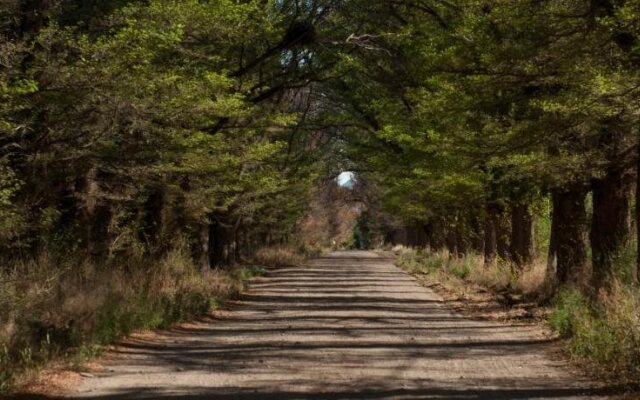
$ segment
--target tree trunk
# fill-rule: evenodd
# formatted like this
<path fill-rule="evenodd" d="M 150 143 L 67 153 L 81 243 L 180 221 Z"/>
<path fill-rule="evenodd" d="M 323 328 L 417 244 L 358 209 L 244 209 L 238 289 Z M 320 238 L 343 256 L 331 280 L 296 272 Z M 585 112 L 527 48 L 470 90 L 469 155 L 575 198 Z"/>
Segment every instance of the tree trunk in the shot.
<path fill-rule="evenodd" d="M 206 271 L 212 268 L 210 257 L 210 251 L 209 247 L 210 243 L 210 230 L 208 225 L 202 224 L 198 232 L 197 256 L 196 260 L 198 265 L 201 271 Z"/>
<path fill-rule="evenodd" d="M 586 242 L 587 220 L 585 202 L 587 191 L 583 188 L 575 188 L 571 190 L 555 190 L 552 194 L 552 219 L 551 236 L 549 249 L 548 266 L 551 271 L 555 270 L 558 282 L 563 284 L 576 279 L 583 270 L 586 263 Z"/>
<path fill-rule="evenodd" d="M 209 232 L 208 239 L 209 261 L 212 268 L 214 268 L 225 265 L 227 263 L 226 254 L 226 231 L 222 225 L 218 217 L 213 216 L 208 227 Z"/>
<path fill-rule="evenodd" d="M 456 224 L 455 230 L 455 234 L 457 247 L 457 251 L 459 256 L 464 256 L 468 251 L 468 244 L 467 239 L 465 236 L 465 231 L 463 228 L 462 222 L 459 220 Z"/>
<path fill-rule="evenodd" d="M 451 256 L 458 256 L 458 245 L 457 236 L 455 231 L 455 227 L 448 226 L 446 233 L 446 246 Z"/>
<path fill-rule="evenodd" d="M 242 230 L 239 226 L 236 230 L 235 235 L 235 254 L 234 256 L 236 260 L 241 260 L 242 258 L 242 252 L 244 244 Z"/>
<path fill-rule="evenodd" d="M 104 256 L 109 248 L 109 228 L 111 223 L 112 215 L 111 207 L 106 200 L 100 185 L 100 181 L 102 177 L 98 169 L 94 167 L 88 171 L 84 187 L 85 191 L 85 200 L 80 223 L 84 228 L 86 232 L 84 236 L 87 248 L 92 256 L 96 258 L 100 258 Z"/>
<path fill-rule="evenodd" d="M 471 247 L 474 252 L 479 253 L 483 253 L 485 244 L 484 239 L 484 233 L 480 222 L 477 217 L 473 216 L 471 222 Z"/>
<path fill-rule="evenodd" d="M 485 266 L 489 266 L 495 262 L 497 257 L 497 219 L 498 211 L 496 207 L 492 205 L 487 205 L 486 211 L 484 229 L 484 262 Z"/>
<path fill-rule="evenodd" d="M 592 262 L 593 266 L 592 285 L 596 290 L 610 284 L 614 259 L 628 242 L 630 231 L 629 224 L 630 202 L 629 196 L 630 190 L 628 178 L 621 169 L 611 168 L 603 178 L 592 182 L 593 198 L 593 215 L 590 236 L 592 251 Z"/>
<path fill-rule="evenodd" d="M 510 249 L 511 227 L 510 221 L 507 217 L 506 213 L 502 209 L 496 213 L 496 232 L 497 252 L 499 257 L 503 260 L 509 260 L 511 257 Z"/>
<path fill-rule="evenodd" d="M 428 247 L 430 251 L 431 249 L 432 251 L 433 235 L 433 227 L 431 223 L 427 222 L 428 223 L 424 223 L 421 227 L 425 237 L 425 247 Z"/>
<path fill-rule="evenodd" d="M 151 253 L 155 253 L 158 249 L 162 227 L 162 216 L 165 200 L 164 187 L 158 186 L 151 191 L 144 205 L 144 212 L 140 234 L 140 239 L 147 245 L 148 249 Z"/>
<path fill-rule="evenodd" d="M 528 206 L 524 204 L 518 204 L 511 207 L 511 244 L 510 248 L 511 258 L 516 264 L 521 267 L 532 262 L 534 255 L 534 220 Z"/>
<path fill-rule="evenodd" d="M 443 226 L 443 222 L 439 220 L 431 221 L 431 232 L 429 240 L 429 246 L 432 251 L 436 252 L 442 250 L 446 246 L 445 233 Z"/>

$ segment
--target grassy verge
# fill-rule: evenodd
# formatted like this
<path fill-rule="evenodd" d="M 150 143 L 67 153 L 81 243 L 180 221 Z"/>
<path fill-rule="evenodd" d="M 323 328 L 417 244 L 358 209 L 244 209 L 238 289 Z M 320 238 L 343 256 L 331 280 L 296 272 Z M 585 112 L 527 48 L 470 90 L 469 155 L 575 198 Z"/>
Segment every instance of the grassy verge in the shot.
<path fill-rule="evenodd" d="M 636 287 L 623 283 L 627 267 L 618 264 L 617 269 L 623 272 L 614 280 L 610 290 L 602 293 L 593 300 L 576 288 L 560 288 L 550 304 L 545 304 L 541 314 L 547 316 L 546 320 L 551 328 L 565 339 L 565 349 L 568 355 L 598 378 L 633 384 L 640 382 L 640 290 Z M 491 266 L 484 266 L 480 257 L 472 255 L 461 257 L 452 257 L 446 252 L 433 252 L 402 248 L 395 251 L 398 266 L 414 274 L 424 275 L 444 286 L 448 290 L 462 294 L 470 291 L 471 286 L 483 287 L 494 294 L 508 292 L 521 294 L 523 299 L 548 299 L 549 284 L 544 264 L 539 262 L 522 270 L 518 270 L 504 263 L 499 262 Z"/>
<path fill-rule="evenodd" d="M 155 262 L 143 257 L 111 260 L 101 265 L 75 259 L 53 260 L 44 255 L 37 259 L 5 266 L 0 274 L 0 394 L 9 392 L 16 383 L 35 376 L 41 368 L 51 361 L 65 359 L 79 366 L 86 360 L 100 353 L 105 346 L 136 330 L 165 328 L 182 321 L 191 320 L 209 313 L 227 299 L 242 290 L 245 281 L 262 272 L 261 268 L 235 267 L 225 271 L 198 271 L 187 252 L 177 248 Z"/>
<path fill-rule="evenodd" d="M 609 292 L 601 294 L 596 301 L 591 301 L 576 288 L 564 288 L 559 293 L 549 319 L 551 327 L 567 340 L 566 345 L 567 351 L 573 359 L 581 363 L 598 376 L 607 379 L 632 383 L 640 383 L 640 291 L 636 288 L 631 288 L 616 281 Z"/>

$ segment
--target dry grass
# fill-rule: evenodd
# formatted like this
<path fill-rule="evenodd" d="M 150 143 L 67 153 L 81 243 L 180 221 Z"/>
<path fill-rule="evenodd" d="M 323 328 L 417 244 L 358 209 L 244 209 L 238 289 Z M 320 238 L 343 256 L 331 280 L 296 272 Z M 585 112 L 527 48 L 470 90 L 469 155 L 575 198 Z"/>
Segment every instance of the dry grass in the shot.
<path fill-rule="evenodd" d="M 546 263 L 542 260 L 537 259 L 517 273 L 515 284 L 515 290 L 529 297 L 539 296 L 543 298 L 548 298 L 549 292 L 553 290 L 553 285 L 549 278 Z"/>
<path fill-rule="evenodd" d="M 301 253 L 291 246 L 275 246 L 271 247 L 266 247 L 258 250 L 254 258 L 255 263 L 269 267 L 285 267 L 298 266 L 305 262 L 305 257 Z"/>
<path fill-rule="evenodd" d="M 427 249 L 413 249 L 400 246 L 396 246 L 393 250 L 400 266 L 411 271 L 435 276 L 441 281 L 470 283 L 499 292 L 506 290 L 532 296 L 545 291 L 549 287 L 546 265 L 540 259 L 521 269 L 510 263 L 499 260 L 492 264 L 485 266 L 482 255 L 472 254 L 467 254 L 460 256 L 454 256 L 446 250 L 432 252 Z"/>
<path fill-rule="evenodd" d="M 455 286 L 456 282 L 461 283 L 471 283 L 496 290 L 501 290 L 510 286 L 511 280 L 511 269 L 503 263 L 497 263 L 486 267 L 481 256 L 474 254 L 468 254 L 461 256 L 455 256 L 444 250 L 433 252 L 428 249 L 414 249 L 397 246 L 393 249 L 397 256 L 398 265 L 415 273 L 427 274 L 436 277 L 439 281 L 443 281 Z"/>
<path fill-rule="evenodd" d="M 0 393 L 9 389 L 16 376 L 63 356 L 73 356 L 78 363 L 96 353 L 100 345 L 109 344 L 134 330 L 165 327 L 180 321 L 196 318 L 209 312 L 221 301 L 242 288 L 242 280 L 252 275 L 242 270 L 197 272 L 188 253 L 178 248 L 158 261 L 153 262 L 143 257 L 133 257 L 126 260 L 113 260 L 103 265 L 71 259 L 54 261 L 46 254 L 29 261 L 14 263 L 3 268 L 5 272 L 0 274 Z"/>

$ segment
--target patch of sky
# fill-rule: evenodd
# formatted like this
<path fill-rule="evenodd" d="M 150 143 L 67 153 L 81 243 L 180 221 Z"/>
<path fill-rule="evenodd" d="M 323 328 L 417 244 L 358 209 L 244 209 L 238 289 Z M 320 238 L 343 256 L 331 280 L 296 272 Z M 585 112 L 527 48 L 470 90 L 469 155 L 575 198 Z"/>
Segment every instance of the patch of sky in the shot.
<path fill-rule="evenodd" d="M 341 187 L 351 189 L 354 187 L 357 181 L 355 173 L 354 173 L 350 171 L 344 171 L 336 178 L 337 184 Z"/>

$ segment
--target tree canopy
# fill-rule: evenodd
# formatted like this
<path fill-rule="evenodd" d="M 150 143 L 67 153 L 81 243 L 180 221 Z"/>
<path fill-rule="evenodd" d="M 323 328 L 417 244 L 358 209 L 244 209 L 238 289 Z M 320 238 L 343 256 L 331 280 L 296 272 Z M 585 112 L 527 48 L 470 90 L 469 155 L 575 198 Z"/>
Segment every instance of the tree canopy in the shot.
<path fill-rule="evenodd" d="M 0 25 L 0 237 L 5 254 L 24 254 L 64 243 L 100 256 L 142 247 L 151 253 L 164 251 L 175 236 L 184 236 L 192 245 L 194 256 L 205 266 L 228 262 L 254 245 L 292 240 L 319 186 L 346 170 L 355 171 L 366 186 L 366 206 L 421 231 L 421 245 L 448 248 L 452 253 L 481 252 L 489 264 L 499 257 L 524 265 L 535 256 L 533 236 L 535 215 L 550 211 L 549 266 L 561 282 L 573 279 L 588 264 L 587 235 L 591 249 L 594 287 L 607 281 L 616 254 L 630 243 L 634 180 L 638 175 L 638 97 L 640 89 L 640 4 L 637 0 L 533 1 L 484 1 L 397 0 L 380 2 L 328 0 L 90 1 L 10 1 L 3 2 Z M 379 222 L 388 240 L 394 228 Z"/>

